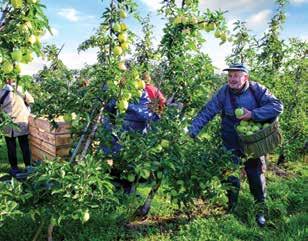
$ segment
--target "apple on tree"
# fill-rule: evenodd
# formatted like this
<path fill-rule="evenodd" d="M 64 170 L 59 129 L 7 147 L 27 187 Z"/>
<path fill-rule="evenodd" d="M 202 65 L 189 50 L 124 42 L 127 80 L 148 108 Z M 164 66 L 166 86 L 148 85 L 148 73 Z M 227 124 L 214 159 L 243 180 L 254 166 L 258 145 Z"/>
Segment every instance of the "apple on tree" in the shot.
<path fill-rule="evenodd" d="M 120 62 L 118 65 L 118 68 L 123 71 L 127 70 L 126 66 L 124 62 Z"/>
<path fill-rule="evenodd" d="M 119 23 L 115 23 L 113 27 L 113 29 L 114 31 L 119 33 L 120 31 L 121 33 L 122 28 L 121 30 L 121 25 Z"/>
<path fill-rule="evenodd" d="M 128 101 L 124 99 L 123 99 L 119 101 L 117 105 L 117 107 L 120 113 L 123 113 L 127 110 L 128 106 Z"/>
<path fill-rule="evenodd" d="M 128 28 L 126 24 L 124 23 L 120 23 L 121 31 L 126 31 Z"/>
<path fill-rule="evenodd" d="M 5 61 L 2 65 L 2 68 L 1 68 L 3 72 L 7 74 L 13 71 L 14 67 L 13 68 L 13 63 L 12 65 L 9 61 Z"/>
<path fill-rule="evenodd" d="M 121 43 L 126 42 L 128 39 L 128 37 L 126 33 L 121 33 L 120 35 L 119 33 L 118 39 Z"/>
<path fill-rule="evenodd" d="M 120 18 L 125 19 L 127 17 L 127 13 L 122 9 L 121 11 L 120 9 L 120 13 L 119 11 Z"/>
<path fill-rule="evenodd" d="M 23 1 L 21 0 L 12 0 L 10 1 L 12 6 L 13 6 L 13 8 L 17 9 L 22 8 L 23 4 Z"/>
<path fill-rule="evenodd" d="M 130 47 L 129 46 L 128 42 L 122 42 L 121 44 L 121 48 L 124 50 L 126 50 Z"/>
<path fill-rule="evenodd" d="M 22 60 L 22 51 L 20 50 L 14 50 L 11 54 L 12 59 L 19 62 Z"/>
<path fill-rule="evenodd" d="M 122 48 L 120 46 L 116 46 L 113 51 L 114 55 L 117 56 L 121 55 L 123 52 Z"/>

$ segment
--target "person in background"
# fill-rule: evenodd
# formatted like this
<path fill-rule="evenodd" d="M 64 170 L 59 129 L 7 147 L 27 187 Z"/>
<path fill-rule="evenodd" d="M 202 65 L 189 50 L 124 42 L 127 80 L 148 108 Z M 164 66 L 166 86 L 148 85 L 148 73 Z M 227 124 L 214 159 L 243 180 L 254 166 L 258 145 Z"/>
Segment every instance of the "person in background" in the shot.
<path fill-rule="evenodd" d="M 22 151 L 23 159 L 25 166 L 25 172 L 30 174 L 33 170 L 31 163 L 31 155 L 29 146 L 28 135 L 29 133 L 28 120 L 30 113 L 29 105 L 34 103 L 34 99 L 27 91 L 23 92 L 21 87 L 16 88 L 15 80 L 10 78 L 6 80 L 5 85 L 0 91 L 0 102 L 1 110 L 8 114 L 11 118 L 16 127 L 8 127 L 4 129 L 7 148 L 8 157 L 11 168 L 9 172 L 14 177 L 21 172 L 18 166 L 16 151 L 16 139 L 18 139 L 20 147 Z"/>
<path fill-rule="evenodd" d="M 151 77 L 146 71 L 142 76 L 142 78 L 145 83 L 145 87 L 143 90 L 138 102 L 134 103 L 129 103 L 128 107 L 126 111 L 122 126 L 124 131 L 128 131 L 139 132 L 146 134 L 152 121 L 158 121 L 166 103 L 166 99 L 160 90 L 152 84 Z M 112 165 L 117 161 L 117 155 L 121 150 L 121 146 L 118 142 L 117 138 L 111 134 L 112 135 L 111 139 L 110 144 L 102 147 L 104 153 L 113 157 L 112 160 L 108 160 L 107 162 Z M 110 133 L 112 133 L 112 121 L 117 112 L 116 107 L 116 100 L 112 100 L 105 106 L 105 110 L 111 115 L 109 117 L 105 116 L 103 123 L 104 128 Z M 115 177 L 117 182 L 121 183 L 125 193 L 129 194 L 135 191 L 134 188 L 133 183 L 126 180 L 121 180 L 120 177 L 121 171 L 114 168 L 111 171 L 111 175 Z"/>

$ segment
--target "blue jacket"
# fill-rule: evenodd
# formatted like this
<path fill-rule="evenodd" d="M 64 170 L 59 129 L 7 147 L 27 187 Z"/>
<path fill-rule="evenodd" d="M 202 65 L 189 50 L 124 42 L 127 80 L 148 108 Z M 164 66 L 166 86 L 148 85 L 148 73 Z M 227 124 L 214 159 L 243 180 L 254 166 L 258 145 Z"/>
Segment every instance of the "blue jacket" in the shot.
<path fill-rule="evenodd" d="M 128 106 L 124 120 L 123 125 L 124 130 L 135 131 L 146 131 L 146 130 L 148 126 L 149 122 L 159 120 L 159 116 L 154 112 L 151 111 L 148 106 L 149 105 L 151 101 L 146 91 L 143 91 L 138 103 L 133 103 L 128 105 Z"/>
<path fill-rule="evenodd" d="M 205 105 L 192 122 L 191 126 L 188 128 L 190 136 L 196 137 L 203 127 L 219 113 L 221 114 L 221 134 L 224 146 L 230 150 L 241 150 L 239 142 L 239 138 L 235 129 L 236 125 L 241 121 L 235 117 L 234 110 L 239 107 L 243 107 L 251 111 L 252 111 L 252 120 L 256 122 L 263 122 L 275 119 L 283 110 L 283 103 L 270 93 L 268 89 L 258 83 L 249 81 L 240 93 L 234 93 L 226 84 L 221 88 L 218 91 L 206 105 Z"/>
<path fill-rule="evenodd" d="M 146 91 L 143 91 L 138 103 L 130 103 L 126 111 L 123 123 L 123 130 L 128 131 L 139 131 L 143 133 L 146 133 L 150 122 L 159 120 L 159 116 L 154 112 L 149 109 L 148 105 L 150 101 L 149 97 Z M 102 145 L 102 148 L 105 154 L 118 154 L 122 147 L 118 142 L 118 138 L 112 134 L 111 139 L 110 145 Z M 111 133 L 113 128 L 111 117 L 107 116 L 104 116 L 103 121 L 103 128 Z M 116 101 L 117 100 L 113 99 L 105 106 L 105 110 L 110 113 L 116 114 Z"/>

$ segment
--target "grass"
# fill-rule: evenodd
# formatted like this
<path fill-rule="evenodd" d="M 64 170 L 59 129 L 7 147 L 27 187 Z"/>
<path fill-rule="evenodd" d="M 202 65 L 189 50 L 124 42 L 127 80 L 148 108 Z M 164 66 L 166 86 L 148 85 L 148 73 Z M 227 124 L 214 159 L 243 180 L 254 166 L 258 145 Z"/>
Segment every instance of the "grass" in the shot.
<path fill-rule="evenodd" d="M 187 217 L 182 211 L 177 208 L 163 192 L 164 185 L 159 191 L 153 202 L 148 220 L 131 223 L 127 223 L 126 218 L 140 200 L 136 199 L 133 206 L 122 205 L 114 212 L 107 215 L 99 211 L 92 213 L 89 222 L 83 225 L 74 221 L 65 223 L 60 227 L 56 227 L 54 231 L 54 240 L 77 241 L 129 240 L 187 240 L 191 241 L 196 240 L 209 241 L 226 240 L 235 241 L 239 240 L 252 241 L 300 241 L 308 240 L 308 196 L 307 185 L 308 169 L 305 162 L 295 162 L 282 169 L 272 166 L 267 173 L 268 197 L 267 201 L 268 209 L 267 214 L 268 218 L 268 225 L 262 229 L 255 224 L 254 215 L 254 204 L 247 183 L 243 180 L 238 206 L 234 214 L 227 214 L 219 207 L 205 205 L 201 206 L 191 217 Z M 13 241 L 31 240 L 34 235 L 39 224 L 39 220 L 32 221 L 30 214 L 25 214 L 15 219 L 6 220 L 0 231 L 0 240 Z M 8 166 L 6 159 L 5 147 L 1 146 L 0 154 L 1 160 L 1 171 L 7 170 Z M 137 190 L 144 196 L 150 190 L 146 184 Z M 46 227 L 40 239 L 46 241 Z"/>

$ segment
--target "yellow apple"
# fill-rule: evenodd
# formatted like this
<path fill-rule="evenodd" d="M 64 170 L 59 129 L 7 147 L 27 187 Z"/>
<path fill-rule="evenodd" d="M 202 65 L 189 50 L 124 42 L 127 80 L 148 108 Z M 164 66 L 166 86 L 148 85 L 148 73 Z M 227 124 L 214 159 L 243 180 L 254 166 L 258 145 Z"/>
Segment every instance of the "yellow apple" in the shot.
<path fill-rule="evenodd" d="M 127 50 L 129 47 L 129 46 L 128 42 L 123 42 L 122 44 L 121 42 L 121 47 L 123 50 Z"/>
<path fill-rule="evenodd" d="M 28 43 L 29 41 L 32 45 L 33 44 L 36 42 L 36 36 L 35 35 L 31 35 L 28 39 Z"/>
<path fill-rule="evenodd" d="M 119 15 L 121 16 L 119 17 L 123 19 L 127 17 L 127 13 L 123 10 L 120 10 Z"/>
<path fill-rule="evenodd" d="M 194 16 L 193 15 L 190 19 L 190 23 L 193 24 L 197 24 L 198 23 L 198 19 Z"/>
<path fill-rule="evenodd" d="M 126 24 L 124 23 L 120 23 L 121 29 L 122 31 L 126 31 L 128 29 Z"/>
<path fill-rule="evenodd" d="M 120 46 L 116 46 L 113 50 L 114 55 L 117 56 L 121 55 L 123 52 L 122 48 Z"/>
<path fill-rule="evenodd" d="M 15 72 L 19 74 L 21 71 L 21 65 L 19 64 L 15 64 L 15 69 L 14 67 Z"/>
<path fill-rule="evenodd" d="M 10 62 L 6 61 L 2 64 L 2 68 L 1 68 L 3 72 L 7 74 L 8 73 L 12 72 L 14 68 L 12 64 Z"/>
<path fill-rule="evenodd" d="M 11 0 L 11 2 L 12 6 L 16 9 L 22 8 L 23 4 L 23 1 L 21 0 Z"/>
<path fill-rule="evenodd" d="M 116 32 L 121 32 L 121 25 L 119 23 L 115 23 L 113 27 L 113 30 Z"/>
<path fill-rule="evenodd" d="M 144 89 L 145 87 L 145 82 L 143 80 L 139 79 L 135 81 L 135 88 L 138 89 Z"/>
<path fill-rule="evenodd" d="M 14 50 L 11 54 L 13 60 L 20 62 L 22 59 L 22 54 L 21 50 Z"/>
<path fill-rule="evenodd" d="M 181 16 L 177 16 L 174 20 L 173 23 L 176 24 L 180 24 L 182 19 Z"/>
<path fill-rule="evenodd" d="M 126 66 L 124 62 L 120 62 L 118 65 L 118 67 L 119 69 L 124 71 L 127 70 Z"/>
<path fill-rule="evenodd" d="M 208 24 L 208 31 L 213 31 L 214 30 L 216 26 L 215 23 L 212 22 Z"/>
<path fill-rule="evenodd" d="M 122 43 L 127 41 L 128 39 L 128 37 L 126 33 L 122 33 L 118 35 L 118 40 Z"/>
<path fill-rule="evenodd" d="M 28 63 L 32 61 L 33 60 L 33 56 L 31 52 L 29 51 L 25 51 L 27 52 L 23 54 L 23 57 L 21 61 L 23 63 Z"/>
<path fill-rule="evenodd" d="M 121 114 L 122 113 L 123 113 L 127 110 L 128 106 L 128 101 L 123 99 L 118 102 L 117 107 Z"/>

